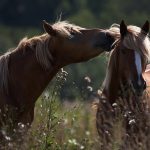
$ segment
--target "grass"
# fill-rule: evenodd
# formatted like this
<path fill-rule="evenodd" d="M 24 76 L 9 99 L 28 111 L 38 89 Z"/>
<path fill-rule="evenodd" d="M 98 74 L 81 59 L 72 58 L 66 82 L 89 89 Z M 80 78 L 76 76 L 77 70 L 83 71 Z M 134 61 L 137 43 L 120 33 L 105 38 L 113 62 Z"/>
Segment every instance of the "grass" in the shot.
<path fill-rule="evenodd" d="M 60 103 L 58 92 L 62 86 L 65 81 L 67 76 L 67 72 L 63 71 L 57 75 L 56 80 L 50 88 L 48 88 L 49 90 L 44 92 L 37 102 L 35 108 L 35 116 L 34 121 L 31 127 L 27 133 L 27 135 L 24 135 L 24 142 L 9 142 L 5 149 L 26 150 L 149 150 L 150 130 L 150 116 L 146 114 L 139 111 L 139 108 L 133 109 L 127 105 L 125 101 L 118 101 L 113 107 L 113 112 L 111 106 L 107 103 L 103 103 L 103 101 L 99 104 L 97 117 L 99 136 L 96 127 L 96 114 L 97 110 L 92 108 L 93 101 L 85 101 L 89 96 L 85 90 L 80 97 L 80 98 L 73 102 L 65 101 Z M 85 79 L 87 83 L 85 89 L 92 91 L 92 87 L 89 88 L 90 79 L 86 77 Z M 126 130 L 126 125 L 130 125 L 129 134 Z M 25 127 L 21 125 L 22 129 Z M 124 107 L 124 110 L 120 109 Z M 124 118 L 128 118 L 127 120 Z"/>
<path fill-rule="evenodd" d="M 91 103 L 86 102 L 84 101 L 86 97 L 86 92 L 82 92 L 82 96 L 74 102 L 65 101 L 61 103 L 58 98 L 59 93 L 57 93 L 63 84 L 66 79 L 67 74 L 64 70 L 57 76 L 56 81 L 49 91 L 44 94 L 38 101 L 35 108 L 35 119 L 30 130 L 27 135 L 25 145 L 25 149 L 51 150 L 83 150 L 100 149 L 99 140 L 98 134 L 96 128 L 96 111 L 91 108 Z M 88 83 L 90 80 L 85 79 Z"/>
<path fill-rule="evenodd" d="M 142 98 L 140 99 L 137 98 L 135 99 L 132 98 L 127 101 L 126 99 L 118 99 L 114 105 L 112 107 L 108 102 L 108 101 L 103 100 L 99 103 L 97 117 L 97 126 L 101 140 L 101 144 L 103 148 L 104 149 L 108 150 L 112 149 L 117 150 L 127 150 L 125 149 L 132 150 L 149 150 L 150 148 L 150 142 L 149 144 L 150 136 L 150 113 L 149 109 L 146 104 L 145 106 L 144 100 L 146 100 Z"/>
<path fill-rule="evenodd" d="M 72 103 L 68 102 L 61 104 L 57 101 L 57 103 L 55 100 L 55 104 L 53 102 L 53 106 L 55 105 L 55 109 L 53 109 L 53 114 L 51 114 L 50 120 L 46 117 L 49 117 L 49 113 L 48 108 L 46 109 L 41 106 L 41 107 L 37 106 L 36 109 L 36 117 L 31 129 L 30 130 L 27 139 L 31 139 L 29 141 L 27 140 L 28 145 L 26 146 L 32 149 L 39 149 L 62 150 L 68 150 L 72 149 L 73 150 L 84 149 L 89 150 L 94 149 L 98 149 L 99 145 L 98 135 L 97 134 L 95 122 L 95 112 L 90 109 L 91 108 L 90 104 L 85 104 L 80 102 L 76 102 Z"/>

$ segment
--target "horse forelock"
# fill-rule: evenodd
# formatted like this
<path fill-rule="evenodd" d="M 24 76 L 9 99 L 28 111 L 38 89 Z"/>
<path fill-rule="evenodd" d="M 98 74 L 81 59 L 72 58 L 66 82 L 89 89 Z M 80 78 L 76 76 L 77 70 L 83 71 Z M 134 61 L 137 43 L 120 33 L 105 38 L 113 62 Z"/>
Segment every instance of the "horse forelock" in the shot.
<path fill-rule="evenodd" d="M 54 29 L 56 29 L 58 34 L 63 37 L 70 37 L 71 35 L 71 33 L 81 33 L 80 30 L 82 29 L 86 29 L 79 26 L 72 24 L 67 21 L 59 21 L 57 22 L 56 23 L 52 25 Z"/>
<path fill-rule="evenodd" d="M 144 63 L 147 63 L 150 58 L 150 40 L 148 35 L 145 35 L 145 33 L 140 31 L 142 30 L 138 27 L 134 26 L 129 26 L 128 29 L 129 33 L 124 37 L 123 41 L 123 45 L 129 49 L 135 50 L 138 51 L 141 56 L 142 56 L 142 60 L 144 60 Z"/>
<path fill-rule="evenodd" d="M 142 63 L 146 64 L 150 58 L 150 40 L 149 35 L 147 35 L 143 32 L 140 30 L 142 29 L 136 26 L 130 25 L 128 27 L 127 25 L 128 32 L 123 39 L 122 43 L 124 47 L 129 48 L 127 49 L 135 50 L 139 52 L 141 56 L 143 61 L 145 61 Z M 113 24 L 108 31 L 116 40 L 115 39 L 115 44 L 121 41 L 120 32 L 120 26 L 117 24 Z"/>

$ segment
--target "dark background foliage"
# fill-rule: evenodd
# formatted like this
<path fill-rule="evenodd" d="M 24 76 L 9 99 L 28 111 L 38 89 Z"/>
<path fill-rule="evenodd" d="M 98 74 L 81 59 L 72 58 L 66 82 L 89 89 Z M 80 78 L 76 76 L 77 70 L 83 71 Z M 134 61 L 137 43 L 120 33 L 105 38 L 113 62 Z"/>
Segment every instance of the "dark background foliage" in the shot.
<path fill-rule="evenodd" d="M 144 20 L 149 20 L 150 16 L 150 9 L 149 0 L 144 0 L 140 1 L 134 0 L 128 0 L 124 1 L 118 0 L 1 0 L 0 5 L 0 52 L 2 53 L 6 51 L 10 48 L 14 47 L 18 44 L 19 40 L 25 36 L 31 37 L 35 35 L 43 33 L 42 24 L 43 19 L 47 20 L 52 23 L 56 21 L 61 16 L 62 20 L 66 20 L 84 27 L 91 27 L 108 28 L 111 24 L 115 23 L 119 23 L 123 19 L 129 24 L 134 24 L 140 26 L 146 21 Z M 87 89 L 84 83 L 84 77 L 88 76 L 92 79 L 92 83 L 94 91 L 95 91 L 100 87 L 105 75 L 106 60 L 104 55 L 90 61 L 86 63 L 71 65 L 65 68 L 69 74 L 67 81 L 63 87 L 61 91 L 61 99 L 73 99 L 82 92 Z"/>

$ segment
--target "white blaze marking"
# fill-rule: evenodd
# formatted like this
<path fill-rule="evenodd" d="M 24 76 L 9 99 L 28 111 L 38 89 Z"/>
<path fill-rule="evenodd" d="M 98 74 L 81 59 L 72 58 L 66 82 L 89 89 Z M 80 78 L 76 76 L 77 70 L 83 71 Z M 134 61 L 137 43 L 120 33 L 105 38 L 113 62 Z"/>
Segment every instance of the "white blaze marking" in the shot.
<path fill-rule="evenodd" d="M 141 62 L 141 58 L 140 54 L 136 51 L 134 51 L 135 53 L 135 63 L 138 75 L 138 84 L 141 85 L 140 75 L 142 74 L 142 69 Z"/>

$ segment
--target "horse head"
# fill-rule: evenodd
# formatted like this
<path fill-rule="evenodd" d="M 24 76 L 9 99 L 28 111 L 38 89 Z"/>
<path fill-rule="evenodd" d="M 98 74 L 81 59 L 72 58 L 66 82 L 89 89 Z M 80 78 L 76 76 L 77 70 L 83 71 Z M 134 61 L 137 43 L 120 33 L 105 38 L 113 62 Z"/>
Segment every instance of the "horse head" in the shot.
<path fill-rule="evenodd" d="M 110 93 L 107 95 L 111 95 L 115 94 L 115 99 L 118 92 L 130 92 L 132 91 L 136 96 L 141 96 L 143 92 L 146 88 L 146 83 L 142 75 L 145 70 L 148 60 L 150 49 L 150 43 L 149 38 L 147 35 L 149 31 L 149 23 L 147 20 L 145 24 L 144 24 L 142 28 L 141 28 L 134 26 L 126 26 L 126 24 L 122 21 L 119 27 L 119 33 L 117 33 L 117 38 L 114 44 L 114 48 L 112 52 L 111 53 L 108 66 L 108 69 L 105 81 L 105 85 L 104 89 L 105 93 Z"/>
<path fill-rule="evenodd" d="M 79 62 L 86 61 L 100 54 L 105 51 L 109 51 L 111 50 L 111 46 L 114 41 L 114 38 L 110 36 L 107 30 L 99 29 L 88 29 L 84 28 L 71 24 L 67 22 L 60 22 L 56 23 L 53 25 L 51 25 L 45 21 L 44 20 L 43 25 L 44 29 L 53 40 L 53 46 L 50 48 L 54 47 L 52 52 L 56 59 L 60 61 L 62 65 L 67 65 L 67 64 Z"/>

